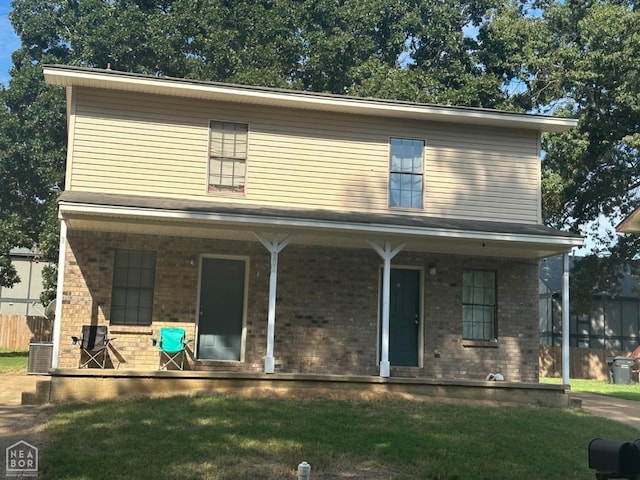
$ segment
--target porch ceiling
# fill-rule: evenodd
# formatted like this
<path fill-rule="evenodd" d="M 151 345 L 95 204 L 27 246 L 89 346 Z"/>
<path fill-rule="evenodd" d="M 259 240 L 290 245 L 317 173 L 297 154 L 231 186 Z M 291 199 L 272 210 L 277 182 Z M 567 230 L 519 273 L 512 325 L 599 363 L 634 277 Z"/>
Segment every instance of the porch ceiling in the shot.
<path fill-rule="evenodd" d="M 485 222 L 413 216 L 329 212 L 313 210 L 260 208 L 205 202 L 72 192 L 63 192 L 59 204 L 61 217 L 65 220 L 70 231 L 77 230 L 207 238 L 237 241 L 258 241 L 254 232 L 275 235 L 294 235 L 293 244 L 353 248 L 370 248 L 369 241 L 380 242 L 390 241 L 395 244 L 405 243 L 404 251 L 526 258 L 536 259 L 563 253 L 583 243 L 581 237 L 538 225 Z"/>

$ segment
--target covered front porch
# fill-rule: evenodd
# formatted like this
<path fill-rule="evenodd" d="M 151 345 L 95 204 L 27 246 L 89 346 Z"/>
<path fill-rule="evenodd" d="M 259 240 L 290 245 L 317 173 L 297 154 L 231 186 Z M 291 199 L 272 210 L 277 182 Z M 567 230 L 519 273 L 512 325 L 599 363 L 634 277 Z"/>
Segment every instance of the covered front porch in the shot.
<path fill-rule="evenodd" d="M 194 341 L 192 348 L 187 376 L 199 372 L 236 372 L 240 374 L 325 374 L 482 380 L 488 372 L 501 371 L 508 380 L 537 381 L 537 258 L 562 252 L 582 241 L 577 237 L 534 224 L 518 224 L 424 217 L 255 208 L 171 199 L 65 192 L 59 205 L 62 221 L 60 277 L 54 334 L 53 369 L 70 373 L 79 353 L 68 341 L 84 324 L 105 325 L 117 340 L 109 346 L 114 368 L 132 373 L 156 369 L 157 350 L 150 343 L 163 326 L 181 326 Z M 203 280 L 210 260 L 239 263 L 237 341 L 229 358 L 214 358 L 204 349 L 203 306 L 210 297 Z M 129 325 L 114 321 L 113 300 L 114 258 L 119 251 L 152 251 L 157 267 L 154 274 L 152 316 L 148 322 Z M 500 303 L 492 336 L 479 341 L 463 337 L 462 326 L 462 276 L 467 269 L 495 272 L 498 279 L 495 287 Z M 414 309 L 408 319 L 411 358 L 400 363 L 390 358 L 390 281 L 395 270 L 412 272 Z M 113 375 L 106 372 L 88 375 Z"/>

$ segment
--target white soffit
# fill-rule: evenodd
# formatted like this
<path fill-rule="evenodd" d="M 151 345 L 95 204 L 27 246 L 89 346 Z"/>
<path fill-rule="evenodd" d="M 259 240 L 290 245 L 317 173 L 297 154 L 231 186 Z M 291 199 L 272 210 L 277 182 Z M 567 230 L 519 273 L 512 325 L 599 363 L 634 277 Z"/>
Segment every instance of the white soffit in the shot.
<path fill-rule="evenodd" d="M 63 202 L 60 206 L 60 216 L 81 228 L 102 230 L 108 223 L 113 230 L 115 224 L 121 224 L 122 231 L 148 233 L 165 225 L 170 225 L 176 235 L 184 234 L 198 236 L 204 233 L 222 238 L 246 238 L 246 232 L 270 232 L 309 236 L 308 240 L 303 243 L 353 247 L 364 239 L 385 239 L 394 238 L 412 243 L 413 249 L 458 253 L 499 255 L 509 249 L 508 256 L 528 258 L 549 256 L 568 251 L 573 247 L 582 245 L 582 239 L 574 237 L 537 235 L 406 226 L 397 226 L 371 223 L 366 224 L 308 219 L 274 218 L 255 215 L 181 211 L 111 206 L 100 206 Z M 472 253 L 465 250 L 473 246 L 478 248 Z"/>
<path fill-rule="evenodd" d="M 636 234 L 640 233 L 640 207 L 632 212 L 629 216 L 622 220 L 616 227 L 616 231 L 619 233 Z"/>
<path fill-rule="evenodd" d="M 551 132 L 563 132 L 576 126 L 577 120 L 573 119 L 536 115 L 519 114 L 486 109 L 428 105 L 397 101 L 354 97 L 260 87 L 254 87 L 163 77 L 158 77 L 108 70 L 48 65 L 43 68 L 45 79 L 48 84 L 70 87 L 86 87 L 170 96 L 287 108 L 360 115 L 364 115 L 456 123 Z"/>

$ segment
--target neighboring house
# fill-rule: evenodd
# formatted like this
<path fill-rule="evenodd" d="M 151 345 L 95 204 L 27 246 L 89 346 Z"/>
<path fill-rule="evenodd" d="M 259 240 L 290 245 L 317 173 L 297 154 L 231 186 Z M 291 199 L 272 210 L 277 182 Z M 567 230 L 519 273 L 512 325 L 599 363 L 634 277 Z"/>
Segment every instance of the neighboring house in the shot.
<path fill-rule="evenodd" d="M 638 334 L 640 330 L 640 299 L 638 295 L 640 291 L 638 283 L 632 275 L 624 274 L 617 293 L 603 292 L 593 295 L 593 307 L 590 314 L 582 314 L 570 313 L 569 334 L 569 343 L 571 347 L 625 351 L 631 352 L 637 347 L 640 341 Z M 562 301 L 561 297 L 563 265 L 561 257 L 544 258 L 540 263 L 540 339 L 542 345 L 562 346 Z"/>
<path fill-rule="evenodd" d="M 16 315 L 23 316 L 44 315 L 44 308 L 41 303 L 40 298 L 43 289 L 42 276 L 42 270 L 46 263 L 40 261 L 39 253 L 31 249 L 23 248 L 13 248 L 10 253 L 11 260 L 21 280 L 11 287 L 0 287 L 0 315 Z"/>
<path fill-rule="evenodd" d="M 206 371 L 339 374 L 483 380 L 487 372 L 502 372 L 507 380 L 536 381 L 538 377 L 538 260 L 582 245 L 581 237 L 548 228 L 541 223 L 540 134 L 546 131 L 561 132 L 575 126 L 575 120 L 468 108 L 445 107 L 139 75 L 113 71 L 49 65 L 43 69 L 47 83 L 67 87 L 69 137 L 66 188 L 58 201 L 61 221 L 61 265 L 54 337 L 54 368 L 77 368 L 79 351 L 69 340 L 87 323 L 107 325 L 113 338 L 109 359 L 118 369 L 157 369 L 158 353 L 151 340 L 163 326 L 182 326 L 195 341 L 190 346 L 189 369 Z"/>
<path fill-rule="evenodd" d="M 51 339 L 51 321 L 46 318 L 48 312 L 39 299 L 43 289 L 42 269 L 48 264 L 41 261 L 38 249 L 15 248 L 10 251 L 10 257 L 19 277 L 20 281 L 11 287 L 0 287 L 0 348 L 15 350 L 27 350 L 31 342 L 38 341 L 47 341 Z"/>

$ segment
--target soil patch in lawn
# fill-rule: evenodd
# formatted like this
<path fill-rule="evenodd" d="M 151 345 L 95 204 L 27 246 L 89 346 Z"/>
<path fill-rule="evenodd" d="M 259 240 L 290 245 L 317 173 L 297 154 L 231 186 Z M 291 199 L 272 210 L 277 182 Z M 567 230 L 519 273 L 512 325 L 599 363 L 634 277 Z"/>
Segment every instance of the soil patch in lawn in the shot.
<path fill-rule="evenodd" d="M 24 441 L 38 448 L 41 453 L 46 442 L 45 427 L 52 409 L 51 405 L 36 406 L 32 405 L 21 405 L 22 391 L 35 391 L 35 385 L 39 378 L 38 376 L 27 375 L 25 372 L 0 374 L 0 475 L 5 473 L 6 449 L 20 441 Z"/>

